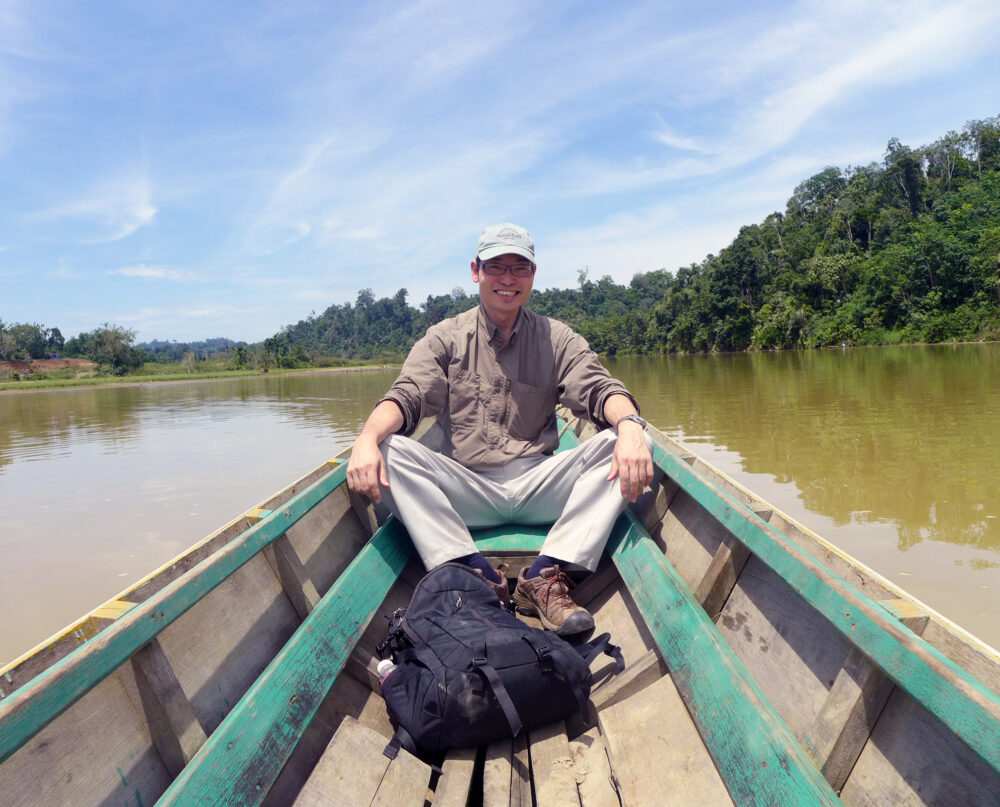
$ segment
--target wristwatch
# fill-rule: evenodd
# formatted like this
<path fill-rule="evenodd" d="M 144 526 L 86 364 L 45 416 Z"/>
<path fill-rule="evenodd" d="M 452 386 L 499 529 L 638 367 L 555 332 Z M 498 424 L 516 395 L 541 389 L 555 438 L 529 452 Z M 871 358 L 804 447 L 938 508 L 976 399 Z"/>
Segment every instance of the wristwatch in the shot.
<path fill-rule="evenodd" d="M 646 428 L 647 422 L 637 414 L 627 414 L 618 420 L 615 425 L 617 429 L 623 421 L 629 420 L 637 423 L 644 429 Z"/>

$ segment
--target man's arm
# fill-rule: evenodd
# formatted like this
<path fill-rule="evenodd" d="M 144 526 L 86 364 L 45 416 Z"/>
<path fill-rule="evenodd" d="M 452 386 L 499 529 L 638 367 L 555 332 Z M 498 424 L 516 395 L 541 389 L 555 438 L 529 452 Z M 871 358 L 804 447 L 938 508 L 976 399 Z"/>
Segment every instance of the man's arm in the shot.
<path fill-rule="evenodd" d="M 608 481 L 619 478 L 622 496 L 627 498 L 634 503 L 641 492 L 653 480 L 653 462 L 645 439 L 643 426 L 632 421 L 625 421 L 618 426 L 618 434 Z M 628 395 L 617 393 L 609 396 L 604 403 L 603 414 L 606 421 L 614 427 L 623 416 L 630 414 L 639 414 Z"/>
<path fill-rule="evenodd" d="M 397 404 L 390 400 L 384 400 L 374 408 L 353 446 L 348 466 L 347 478 L 349 488 L 357 493 L 366 495 L 377 503 L 381 502 L 380 487 L 390 487 L 385 465 L 379 446 L 386 437 L 399 431 L 404 425 L 403 413 Z"/>

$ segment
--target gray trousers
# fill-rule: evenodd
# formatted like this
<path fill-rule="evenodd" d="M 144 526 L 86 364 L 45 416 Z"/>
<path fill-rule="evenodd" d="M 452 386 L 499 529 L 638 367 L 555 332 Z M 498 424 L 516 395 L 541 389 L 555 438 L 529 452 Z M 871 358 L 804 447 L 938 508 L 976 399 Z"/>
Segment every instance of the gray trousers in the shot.
<path fill-rule="evenodd" d="M 614 522 L 628 503 L 621 494 L 619 479 L 608 481 L 617 432 L 607 429 L 574 449 L 549 456 L 536 456 L 518 459 L 499 467 L 471 469 L 411 439 L 397 435 L 388 436 L 380 446 L 388 470 L 389 488 L 381 490 L 385 504 L 405 525 L 426 569 L 477 551 L 468 529 L 510 524 L 536 525 L 553 523 L 540 552 L 591 571 L 596 568 Z"/>

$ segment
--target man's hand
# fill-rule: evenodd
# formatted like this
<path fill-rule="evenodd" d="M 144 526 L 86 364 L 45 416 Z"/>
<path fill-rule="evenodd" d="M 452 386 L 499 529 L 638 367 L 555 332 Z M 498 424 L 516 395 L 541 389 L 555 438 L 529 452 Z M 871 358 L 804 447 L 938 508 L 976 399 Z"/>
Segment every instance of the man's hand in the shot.
<path fill-rule="evenodd" d="M 385 463 L 377 442 L 372 438 L 361 434 L 354 444 L 348 465 L 347 478 L 349 488 L 356 493 L 362 494 L 367 496 L 377 503 L 381 503 L 381 495 L 380 486 L 388 488 L 389 484 Z"/>
<path fill-rule="evenodd" d="M 615 447 L 608 482 L 618 477 L 620 481 L 621 495 L 634 503 L 642 491 L 653 479 L 653 464 L 651 455 L 646 442 L 642 425 L 626 420 L 618 428 L 618 436 Z"/>
<path fill-rule="evenodd" d="M 390 488 L 385 462 L 379 447 L 381 443 L 388 435 L 399 431 L 403 424 L 402 411 L 394 402 L 387 400 L 378 404 L 369 417 L 354 444 L 348 465 L 347 479 L 350 490 L 356 493 L 366 495 L 376 503 L 381 503 L 381 487 Z"/>

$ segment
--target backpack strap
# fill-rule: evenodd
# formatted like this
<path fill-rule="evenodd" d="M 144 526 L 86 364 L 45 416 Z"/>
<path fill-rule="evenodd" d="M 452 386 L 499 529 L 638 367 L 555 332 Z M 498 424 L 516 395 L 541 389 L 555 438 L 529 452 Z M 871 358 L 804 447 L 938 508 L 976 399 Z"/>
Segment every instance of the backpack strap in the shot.
<path fill-rule="evenodd" d="M 392 738 L 383 751 L 383 755 L 391 760 L 395 760 L 401 747 L 410 753 L 410 754 L 418 758 L 422 759 L 420 754 L 412 737 L 406 729 L 401 726 L 396 729 Z M 422 760 L 435 772 L 440 775 L 444 773 L 441 767 L 426 760 Z"/>
<path fill-rule="evenodd" d="M 475 649 L 476 654 L 473 659 L 474 668 L 482 674 L 491 687 L 504 713 L 513 736 L 516 737 L 520 732 L 523 726 L 515 706 L 495 668 L 489 662 L 486 656 L 486 649 L 484 644 L 478 644 Z"/>
<path fill-rule="evenodd" d="M 625 662 L 619 646 L 610 643 L 610 633 L 604 633 L 585 643 L 573 647 L 589 666 L 602 652 L 615 660 L 616 664 L 616 674 L 623 672 L 625 668 Z"/>

